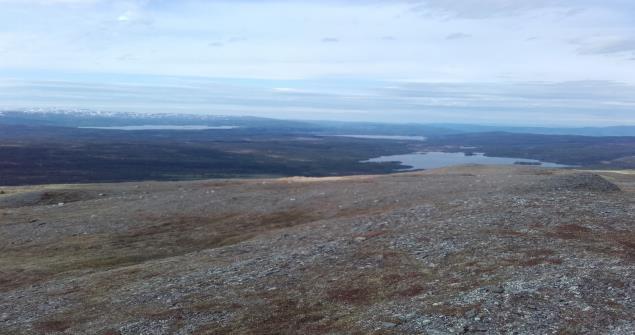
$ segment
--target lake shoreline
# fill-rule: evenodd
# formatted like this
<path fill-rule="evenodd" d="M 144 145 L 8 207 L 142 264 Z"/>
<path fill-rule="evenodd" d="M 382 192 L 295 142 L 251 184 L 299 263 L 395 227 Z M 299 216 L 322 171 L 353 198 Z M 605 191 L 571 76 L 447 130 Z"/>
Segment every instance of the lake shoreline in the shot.
<path fill-rule="evenodd" d="M 448 152 L 432 151 L 430 152 L 416 152 L 408 154 L 381 156 L 362 161 L 362 163 L 375 163 L 398 162 L 405 168 L 396 171 L 410 171 L 440 168 L 452 166 L 469 164 L 492 165 L 511 165 L 532 166 L 554 168 L 563 168 L 572 166 L 524 158 L 502 157 L 493 157 L 487 156 L 483 153 L 467 152 Z"/>

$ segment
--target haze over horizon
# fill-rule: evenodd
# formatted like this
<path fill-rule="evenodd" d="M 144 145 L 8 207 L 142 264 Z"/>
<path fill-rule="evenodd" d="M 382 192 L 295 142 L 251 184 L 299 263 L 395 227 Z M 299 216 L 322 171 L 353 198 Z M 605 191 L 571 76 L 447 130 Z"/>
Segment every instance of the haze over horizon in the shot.
<path fill-rule="evenodd" d="M 198 113 L 257 116 L 296 119 L 320 119 L 350 121 L 507 124 L 512 125 L 583 126 L 635 125 L 635 6 L 627 0 L 537 0 L 529 2 L 506 0 L 456 1 L 430 0 L 396 1 L 308 1 L 149 0 L 0 0 L 0 108 L 50 107 L 99 109 L 112 111 Z"/>

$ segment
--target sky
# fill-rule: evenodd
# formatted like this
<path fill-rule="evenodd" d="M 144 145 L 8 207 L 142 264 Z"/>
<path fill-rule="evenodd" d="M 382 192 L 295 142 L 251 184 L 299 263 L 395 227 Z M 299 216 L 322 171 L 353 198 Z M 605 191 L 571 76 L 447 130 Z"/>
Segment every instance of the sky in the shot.
<path fill-rule="evenodd" d="M 294 1 L 283 0 L 0 0 L 0 109 L 37 108 L 76 108 L 129 112 L 246 115 L 299 119 L 434 123 L 438 122 L 562 126 L 635 125 L 635 2 L 631 0 L 347 0 Z"/>

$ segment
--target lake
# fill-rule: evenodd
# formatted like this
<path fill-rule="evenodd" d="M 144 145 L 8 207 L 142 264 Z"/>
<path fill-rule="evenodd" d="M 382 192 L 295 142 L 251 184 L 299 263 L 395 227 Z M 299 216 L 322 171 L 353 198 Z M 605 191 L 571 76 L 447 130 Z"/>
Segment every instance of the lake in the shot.
<path fill-rule="evenodd" d="M 538 165 L 544 167 L 567 167 L 566 165 L 521 158 L 493 157 L 484 156 L 482 153 L 475 153 L 471 156 L 461 152 L 456 153 L 438 152 L 428 152 L 424 153 L 416 153 L 376 157 L 362 162 L 366 163 L 399 162 L 403 165 L 410 166 L 409 168 L 400 169 L 403 171 L 423 169 L 431 169 L 466 164 L 499 165 L 514 165 L 518 163 L 522 163 L 528 165 Z"/>
<path fill-rule="evenodd" d="M 421 141 L 425 141 L 427 137 L 419 136 L 403 136 L 383 135 L 331 135 L 329 136 L 344 137 L 364 139 L 375 139 L 398 140 L 404 140 Z"/>
<path fill-rule="evenodd" d="M 137 126 L 123 126 L 101 127 L 80 127 L 78 128 L 89 129 L 116 130 L 136 131 L 137 130 L 226 130 L 238 128 L 237 126 L 212 126 L 190 125 L 141 125 Z"/>

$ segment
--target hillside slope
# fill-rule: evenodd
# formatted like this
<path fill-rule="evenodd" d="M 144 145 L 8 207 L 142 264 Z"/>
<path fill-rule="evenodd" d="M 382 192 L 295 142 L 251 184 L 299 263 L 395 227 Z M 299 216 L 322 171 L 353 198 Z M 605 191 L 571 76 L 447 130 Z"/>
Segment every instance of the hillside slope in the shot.
<path fill-rule="evenodd" d="M 626 173 L 582 172 L 525 167 L 464 167 L 381 176 L 63 185 L 0 188 L 0 334 L 455 334 L 459 333 L 506 334 L 574 334 L 587 333 L 632 334 L 635 330 L 635 175 Z"/>

